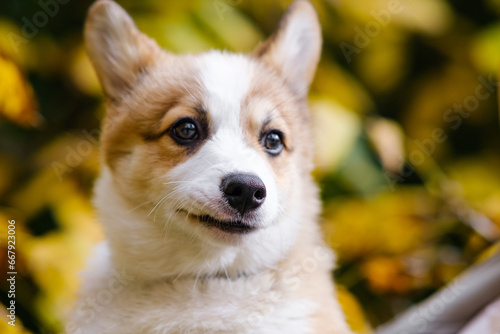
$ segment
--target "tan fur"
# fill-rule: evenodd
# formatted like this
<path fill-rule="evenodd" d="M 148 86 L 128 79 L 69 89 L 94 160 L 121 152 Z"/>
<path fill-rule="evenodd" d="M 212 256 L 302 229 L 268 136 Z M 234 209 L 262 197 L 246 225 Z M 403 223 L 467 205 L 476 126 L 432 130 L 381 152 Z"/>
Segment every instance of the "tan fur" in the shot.
<path fill-rule="evenodd" d="M 161 82 L 162 89 L 158 90 L 155 85 L 143 85 L 141 89 L 112 102 L 108 104 L 107 112 L 102 140 L 106 161 L 110 166 L 114 165 L 116 159 L 125 156 L 132 146 L 147 139 L 156 138 L 164 132 L 179 115 L 189 116 L 194 114 L 193 109 L 196 105 L 188 91 L 174 82 Z M 189 59 L 164 57 L 159 57 L 158 62 L 171 64 L 162 75 L 166 77 L 172 77 L 179 78 L 190 87 L 190 92 L 195 92 L 196 85 L 191 78 L 197 77 L 189 66 Z M 160 143 L 156 140 L 153 145 L 165 146 L 163 150 L 155 150 L 161 155 L 160 160 L 163 164 L 168 162 L 172 166 L 176 165 L 185 158 L 184 152 L 178 150 L 176 145 L 165 141 Z M 148 113 L 143 112 L 148 109 Z"/>

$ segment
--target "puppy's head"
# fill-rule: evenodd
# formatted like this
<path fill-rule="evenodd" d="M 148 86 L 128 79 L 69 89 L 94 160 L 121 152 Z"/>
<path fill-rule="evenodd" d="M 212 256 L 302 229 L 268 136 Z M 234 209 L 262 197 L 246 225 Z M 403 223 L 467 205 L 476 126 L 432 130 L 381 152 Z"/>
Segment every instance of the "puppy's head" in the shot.
<path fill-rule="evenodd" d="M 316 210 L 315 192 L 310 181 L 313 147 L 306 100 L 308 87 L 314 75 L 320 52 L 321 38 L 316 13 L 307 1 L 296 1 L 285 14 L 276 33 L 249 56 L 213 51 L 198 55 L 178 56 L 161 50 L 155 42 L 139 32 L 132 20 L 120 6 L 110 0 L 100 0 L 90 9 L 85 30 L 87 49 L 107 98 L 107 112 L 102 138 L 104 168 L 97 191 L 97 207 L 114 223 L 107 223 L 108 238 L 125 248 L 136 248 L 132 241 L 137 235 L 148 239 L 139 243 L 165 247 L 169 243 L 176 243 L 178 252 L 186 251 L 206 262 L 217 253 L 221 257 L 212 264 L 227 266 L 236 263 L 242 267 L 275 261 L 293 241 L 306 212 Z M 142 236 L 143 230 L 160 231 L 154 235 Z M 116 219 L 118 212 L 130 212 L 130 216 Z M 227 248 L 232 248 L 232 256 L 227 255 Z M 203 249 L 203 254 L 196 253 L 193 249 Z"/>

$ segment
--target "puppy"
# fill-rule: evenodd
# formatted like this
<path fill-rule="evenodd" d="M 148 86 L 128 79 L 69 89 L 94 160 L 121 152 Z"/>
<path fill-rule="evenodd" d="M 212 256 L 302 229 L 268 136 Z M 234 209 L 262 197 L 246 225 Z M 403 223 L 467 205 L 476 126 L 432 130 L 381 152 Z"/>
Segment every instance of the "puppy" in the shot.
<path fill-rule="evenodd" d="M 292 4 L 281 21 L 276 33 L 249 55 L 217 51 L 180 56 L 161 50 L 155 42 L 139 32 L 132 20 L 122 8 L 110 0 L 99 0 L 90 9 L 85 28 L 87 50 L 106 95 L 107 111 L 102 133 L 102 170 L 95 187 L 94 203 L 104 228 L 107 241 L 99 247 L 88 269 L 76 308 L 66 330 L 73 333 L 301 333 L 351 333 L 336 298 L 331 276 L 334 257 L 322 241 L 317 223 L 319 210 L 318 190 L 311 177 L 313 166 L 313 144 L 307 100 L 308 87 L 313 78 L 320 54 L 321 36 L 317 15 L 309 2 L 299 0 Z"/>

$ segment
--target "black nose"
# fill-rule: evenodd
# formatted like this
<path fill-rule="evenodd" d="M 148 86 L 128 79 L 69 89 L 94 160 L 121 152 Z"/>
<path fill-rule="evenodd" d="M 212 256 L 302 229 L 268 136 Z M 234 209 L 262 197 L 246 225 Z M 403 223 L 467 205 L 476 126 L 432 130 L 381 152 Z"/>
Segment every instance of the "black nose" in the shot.
<path fill-rule="evenodd" d="M 266 188 L 262 180 L 255 175 L 249 174 L 229 174 L 221 181 L 221 189 L 230 206 L 237 210 L 243 215 L 247 212 L 256 209 L 264 202 L 266 195 Z"/>

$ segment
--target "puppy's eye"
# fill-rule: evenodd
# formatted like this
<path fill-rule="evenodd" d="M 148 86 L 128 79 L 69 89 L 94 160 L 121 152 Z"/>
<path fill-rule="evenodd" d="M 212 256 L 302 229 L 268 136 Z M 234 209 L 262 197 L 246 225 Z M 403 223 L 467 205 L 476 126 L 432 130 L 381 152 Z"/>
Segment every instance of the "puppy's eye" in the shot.
<path fill-rule="evenodd" d="M 179 144 L 184 145 L 188 145 L 194 141 L 198 140 L 200 135 L 199 136 L 199 131 L 197 123 L 194 119 L 188 118 L 178 119 L 171 127 L 170 136 Z"/>
<path fill-rule="evenodd" d="M 186 140 L 191 140 L 196 138 L 197 136 L 197 129 L 195 124 L 190 122 L 185 122 L 175 127 L 174 132 L 175 130 L 175 135 L 181 139 Z"/>
<path fill-rule="evenodd" d="M 279 155 L 282 151 L 284 147 L 283 140 L 283 135 L 281 131 L 277 130 L 271 130 L 264 135 L 262 139 L 262 144 L 266 150 L 267 153 L 274 156 Z"/>

